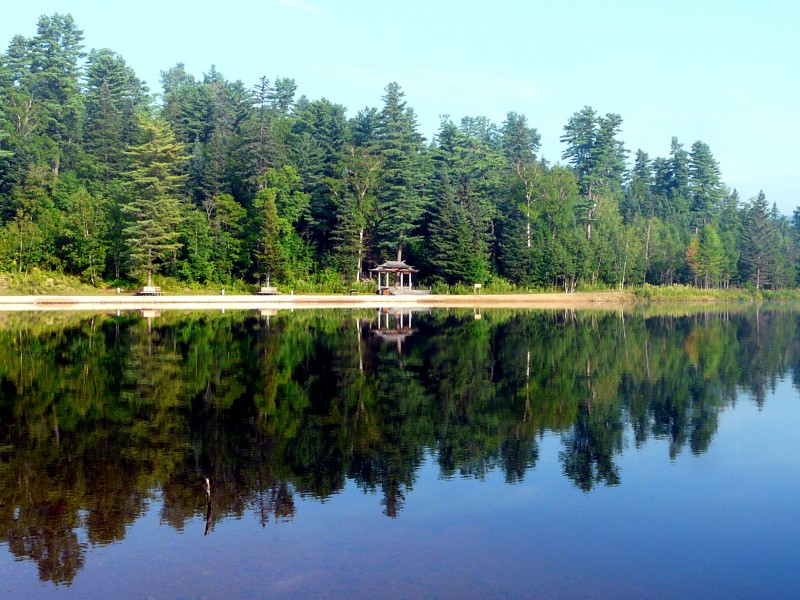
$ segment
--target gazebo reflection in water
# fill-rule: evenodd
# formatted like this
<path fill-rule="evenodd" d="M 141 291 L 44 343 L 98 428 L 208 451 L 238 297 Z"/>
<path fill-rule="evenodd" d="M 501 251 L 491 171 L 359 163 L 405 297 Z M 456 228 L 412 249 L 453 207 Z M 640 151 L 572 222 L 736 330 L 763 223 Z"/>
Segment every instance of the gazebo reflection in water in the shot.
<path fill-rule="evenodd" d="M 394 308 L 384 307 L 377 310 L 377 327 L 371 329 L 373 335 L 382 340 L 396 343 L 398 354 L 402 354 L 402 344 L 408 337 L 419 331 L 413 325 L 413 312 L 430 312 L 430 309 L 410 308 Z"/>

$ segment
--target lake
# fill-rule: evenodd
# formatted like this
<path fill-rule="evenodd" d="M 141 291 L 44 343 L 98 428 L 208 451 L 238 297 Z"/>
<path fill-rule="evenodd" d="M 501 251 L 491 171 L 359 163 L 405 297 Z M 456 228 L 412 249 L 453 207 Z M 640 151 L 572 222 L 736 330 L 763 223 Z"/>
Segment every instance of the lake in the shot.
<path fill-rule="evenodd" d="M 475 598 L 800 598 L 800 310 L 787 306 L 714 307 L 701 311 L 644 309 L 620 311 L 445 309 L 431 311 L 371 310 L 91 313 L 0 313 L 0 598 L 260 598 L 264 597 Z"/>

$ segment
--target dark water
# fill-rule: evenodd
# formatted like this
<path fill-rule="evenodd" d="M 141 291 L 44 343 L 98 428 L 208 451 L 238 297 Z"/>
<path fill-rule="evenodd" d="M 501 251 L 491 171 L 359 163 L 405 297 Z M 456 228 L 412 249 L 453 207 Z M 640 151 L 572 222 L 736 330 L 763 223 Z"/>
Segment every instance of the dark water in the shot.
<path fill-rule="evenodd" d="M 800 311 L 750 308 L 684 315 L 555 311 L 443 311 L 398 315 L 364 311 L 140 315 L 0 314 L 0 597 L 147 598 L 375 597 L 800 598 L 800 397 Z"/>

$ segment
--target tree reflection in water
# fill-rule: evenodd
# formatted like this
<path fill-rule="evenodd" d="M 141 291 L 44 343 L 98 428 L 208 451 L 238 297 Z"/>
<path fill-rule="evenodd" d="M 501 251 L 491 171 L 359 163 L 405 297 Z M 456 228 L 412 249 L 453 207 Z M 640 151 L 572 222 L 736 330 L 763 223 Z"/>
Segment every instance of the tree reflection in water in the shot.
<path fill-rule="evenodd" d="M 204 518 L 208 534 L 220 519 L 250 515 L 261 525 L 293 519 L 297 494 L 324 499 L 340 491 L 349 479 L 366 492 L 380 494 L 383 514 L 397 518 L 427 455 L 437 463 L 442 477 L 484 477 L 492 470 L 502 470 L 508 483 L 520 482 L 539 460 L 538 438 L 550 432 L 562 436 L 562 473 L 585 493 L 600 485 L 619 485 L 624 477 L 615 461 L 630 439 L 637 448 L 651 437 L 667 439 L 672 459 L 685 448 L 696 454 L 705 452 L 716 433 L 718 414 L 737 399 L 737 390 L 744 388 L 762 405 L 767 391 L 788 371 L 797 382 L 797 314 L 788 310 L 709 312 L 679 316 L 563 311 L 474 311 L 444 310 L 421 314 L 325 311 L 278 314 L 163 314 L 156 317 L 48 314 L 0 316 L 0 539 L 15 556 L 37 562 L 41 580 L 69 584 L 85 563 L 80 531 L 89 545 L 104 545 L 120 540 L 157 494 L 161 499 L 161 521 L 180 531 L 192 518 Z"/>

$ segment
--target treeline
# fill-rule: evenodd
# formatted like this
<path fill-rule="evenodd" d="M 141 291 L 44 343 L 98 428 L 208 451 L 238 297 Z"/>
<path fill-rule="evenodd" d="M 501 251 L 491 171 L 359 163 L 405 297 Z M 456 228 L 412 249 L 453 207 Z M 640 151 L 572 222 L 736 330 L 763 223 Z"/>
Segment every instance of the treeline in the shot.
<path fill-rule="evenodd" d="M 0 59 L 0 271 L 52 270 L 77 275 L 98 286 L 104 281 L 139 281 L 156 272 L 188 282 L 209 283 L 272 280 L 277 282 L 362 280 L 376 264 L 400 256 L 420 269 L 428 283 L 488 283 L 565 288 L 683 283 L 707 287 L 751 285 L 757 289 L 796 286 L 800 217 L 784 218 L 762 193 L 745 202 L 721 180 L 719 165 L 707 144 L 697 140 L 688 149 L 674 137 L 668 156 L 652 158 L 641 149 L 631 158 L 620 137 L 622 117 L 583 107 L 564 126 L 564 164 L 550 165 L 539 156 L 540 136 L 524 115 L 511 111 L 499 126 L 484 117 L 467 117 L 456 123 L 446 117 L 430 144 L 420 134 L 414 112 L 397 83 L 386 85 L 382 107 L 366 108 L 349 117 L 344 106 L 325 99 L 298 98 L 293 78 L 261 79 L 252 87 L 228 80 L 213 67 L 198 80 L 179 64 L 161 73 L 161 93 L 153 95 L 120 55 L 108 49 L 84 51 L 83 34 L 70 15 L 41 16 L 34 37 L 15 36 Z"/>

